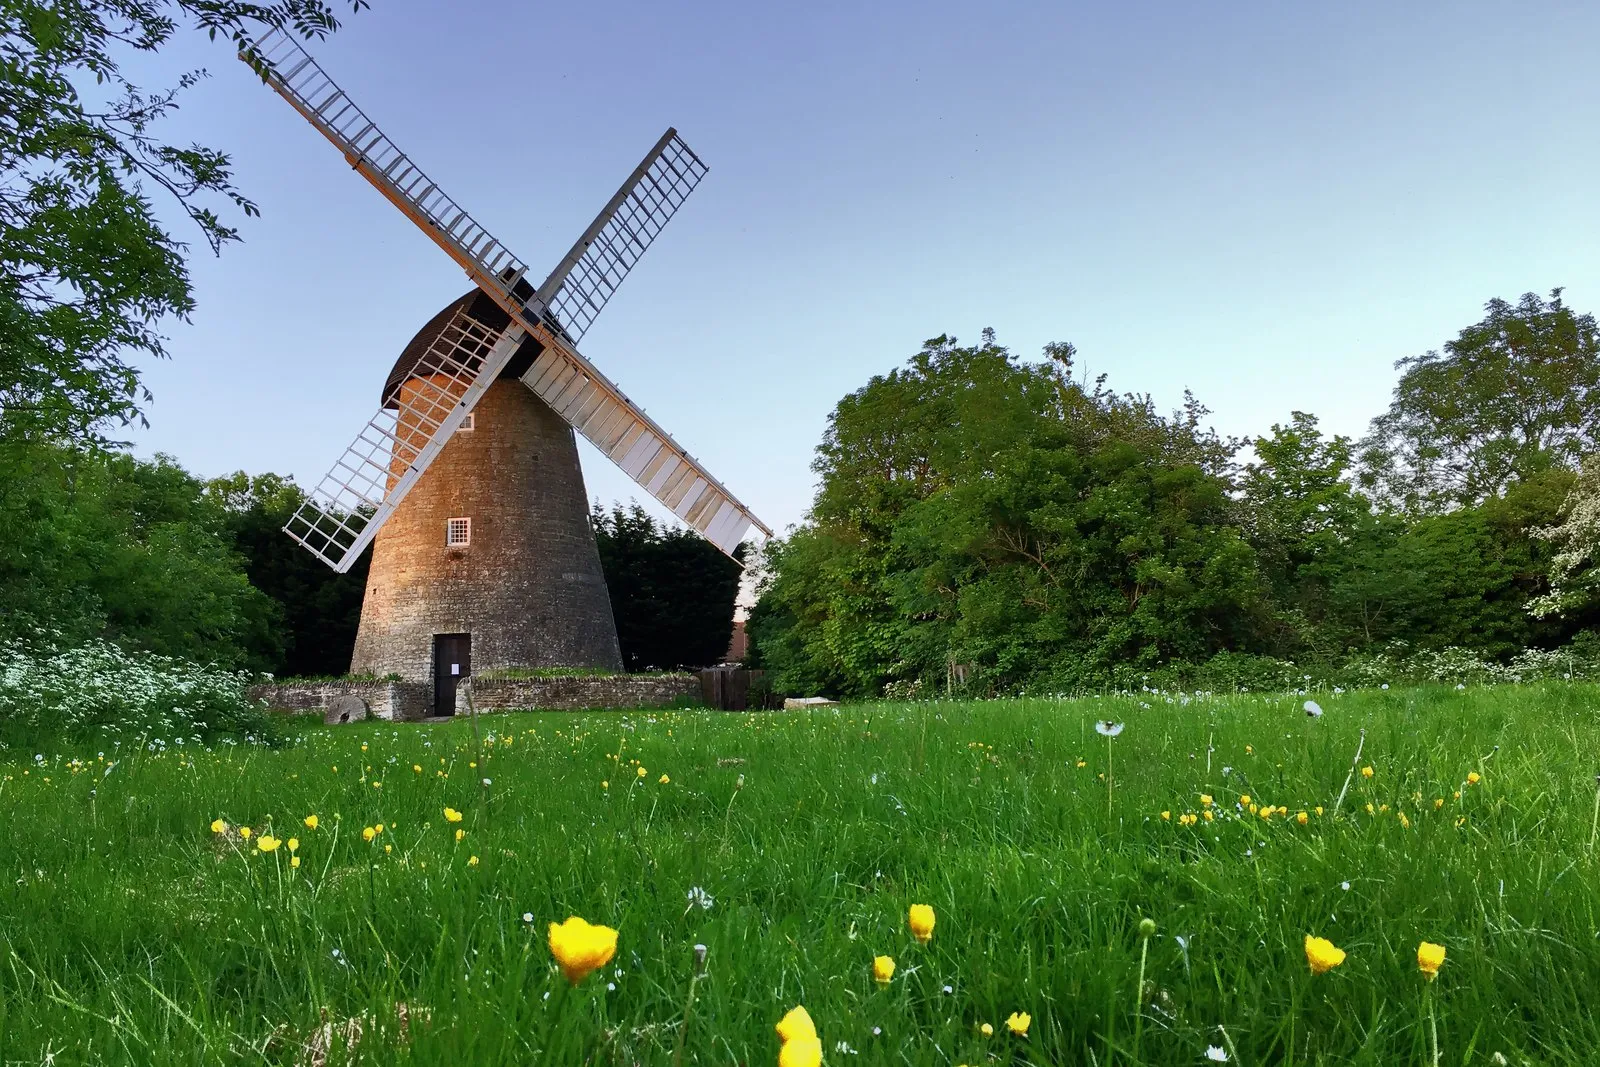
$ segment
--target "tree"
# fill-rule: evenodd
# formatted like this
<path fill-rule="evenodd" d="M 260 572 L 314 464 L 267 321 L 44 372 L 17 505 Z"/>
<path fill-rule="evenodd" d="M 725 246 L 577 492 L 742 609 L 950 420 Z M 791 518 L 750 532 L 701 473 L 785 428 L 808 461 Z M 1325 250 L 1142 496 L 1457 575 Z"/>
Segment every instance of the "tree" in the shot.
<path fill-rule="evenodd" d="M 1569 616 L 1600 604 L 1600 453 L 1586 458 L 1562 508 L 1561 521 L 1539 529 L 1536 534 L 1554 546 L 1549 572 L 1550 589 L 1530 603 L 1530 611 L 1538 618 Z"/>
<path fill-rule="evenodd" d="M 257 208 L 233 186 L 229 157 L 215 148 L 171 144 L 159 137 L 156 126 L 178 106 L 180 95 L 206 76 L 192 71 L 170 89 L 144 90 L 128 78 L 120 63 L 131 54 L 157 52 L 175 37 L 181 19 L 211 36 L 243 44 L 252 25 L 282 27 L 315 39 L 338 29 L 332 9 L 321 0 L 283 0 L 260 4 L 221 0 L 0 0 L 0 365 L 0 437 L 29 432 L 92 438 L 103 425 L 138 420 L 145 393 L 133 356 L 164 357 L 160 323 L 167 318 L 185 319 L 194 306 L 185 261 L 188 246 L 161 226 L 151 194 L 163 195 L 185 213 L 214 252 L 239 235 L 210 205 L 220 200 L 248 217 Z M 366 0 L 349 0 L 354 11 L 366 6 Z"/>
<path fill-rule="evenodd" d="M 40 635 L 65 646 L 101 636 L 126 647 L 230 666 L 266 667 L 271 662 L 279 614 L 272 600 L 250 585 L 224 517 L 199 482 L 166 456 L 149 462 L 95 448 L 16 438 L 0 442 L 0 527 L 8 531 L 0 546 L 0 639 L 30 640 Z"/>
<path fill-rule="evenodd" d="M 874 379 L 836 406 L 814 464 L 821 484 L 808 522 L 768 549 L 770 575 L 748 627 L 759 664 L 774 670 L 779 688 L 867 695 L 896 680 L 943 683 L 950 662 L 976 667 L 981 682 L 1000 687 L 1085 684 L 1170 658 L 1199 658 L 1254 642 L 1265 610 L 1253 551 L 1245 540 L 1226 476 L 1234 446 L 1200 427 L 1206 410 L 1191 398 L 1171 417 L 1160 416 L 1148 396 L 1112 394 L 1103 383 L 1074 381 L 1071 345 L 1051 345 L 1043 363 L 1021 363 L 987 333 L 979 346 L 963 347 L 947 335 L 928 341 L 906 366 Z"/>
<path fill-rule="evenodd" d="M 1370 580 L 1400 524 L 1381 522 L 1351 483 L 1352 447 L 1348 437 L 1325 438 L 1314 415 L 1295 411 L 1288 425 L 1273 424 L 1271 437 L 1259 437 L 1253 442 L 1254 459 L 1243 467 L 1238 481 L 1245 526 L 1270 588 L 1282 628 L 1275 643 L 1275 652 L 1292 655 L 1308 650 L 1327 655 L 1370 643 L 1388 599 L 1397 590 L 1391 576 L 1381 584 Z"/>
<path fill-rule="evenodd" d="M 625 665 L 632 671 L 704 667 L 722 662 L 729 647 L 742 567 L 692 531 L 664 527 L 636 504 L 626 509 L 619 504 L 606 513 L 596 502 L 592 519 Z"/>
<path fill-rule="evenodd" d="M 207 498 L 219 510 L 251 584 L 276 603 L 276 623 L 271 640 L 251 650 L 256 661 L 275 674 L 294 677 L 341 676 L 349 671 L 360 616 L 371 553 L 366 550 L 347 573 L 336 573 L 282 532 L 284 527 L 305 499 L 303 491 L 289 478 L 273 474 L 251 476 L 241 471 L 206 483 Z"/>
<path fill-rule="evenodd" d="M 1510 485 L 1556 466 L 1575 470 L 1581 457 L 1600 443 L 1600 331 L 1592 314 L 1577 315 L 1563 303 L 1559 287 L 1547 301 L 1529 292 L 1515 306 L 1498 299 L 1488 302 L 1486 317 L 1437 351 L 1401 360 L 1396 365 L 1403 373 L 1388 411 L 1375 419 L 1362 447 L 1362 483 L 1382 501 L 1412 514 L 1435 514 L 1503 494 Z"/>

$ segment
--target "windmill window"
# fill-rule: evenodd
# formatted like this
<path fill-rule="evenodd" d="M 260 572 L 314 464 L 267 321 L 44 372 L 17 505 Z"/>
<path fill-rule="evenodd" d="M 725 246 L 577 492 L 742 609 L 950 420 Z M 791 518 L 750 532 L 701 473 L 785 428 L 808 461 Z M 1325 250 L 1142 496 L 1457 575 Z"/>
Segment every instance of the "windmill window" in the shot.
<path fill-rule="evenodd" d="M 465 547 L 470 544 L 471 536 L 471 519 L 467 517 L 449 518 L 447 522 L 446 541 L 446 547 Z"/>
<path fill-rule="evenodd" d="M 457 432 L 469 432 L 475 430 L 475 412 L 469 412 L 464 418 Z"/>

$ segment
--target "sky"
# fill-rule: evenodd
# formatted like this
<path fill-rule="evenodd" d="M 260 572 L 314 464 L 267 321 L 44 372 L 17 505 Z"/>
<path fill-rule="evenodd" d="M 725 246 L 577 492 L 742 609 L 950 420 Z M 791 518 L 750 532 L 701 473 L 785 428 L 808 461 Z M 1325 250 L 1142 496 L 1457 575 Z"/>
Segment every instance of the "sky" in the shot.
<path fill-rule="evenodd" d="M 811 460 L 834 404 L 944 332 L 975 343 L 984 326 L 1024 359 L 1054 340 L 1076 344 L 1082 369 L 1172 408 L 1192 389 L 1224 435 L 1260 435 L 1298 409 L 1319 415 L 1326 430 L 1358 437 L 1388 403 L 1399 359 L 1439 347 L 1481 316 L 1485 301 L 1563 286 L 1579 310 L 1600 310 L 1600 143 L 1591 135 L 1600 112 L 1600 5 L 1584 3 L 1101 3 L 522 4 L 503 0 L 375 0 L 312 54 L 398 146 L 540 276 L 559 258 L 666 127 L 675 125 L 711 171 L 583 339 L 586 354 L 776 531 L 802 520 L 814 494 Z M 223 45 L 190 34 L 139 73 L 154 85 L 191 66 L 211 72 L 164 133 L 229 151 L 237 185 L 262 208 L 219 258 L 194 247 L 195 316 L 169 328 L 171 360 L 147 366 L 150 428 L 133 437 L 139 454 L 168 453 L 200 475 L 276 471 L 313 486 L 372 412 L 396 354 L 429 317 L 470 285 L 463 274 Z M 581 443 L 588 493 L 606 502 L 646 496 L 599 452 Z"/>

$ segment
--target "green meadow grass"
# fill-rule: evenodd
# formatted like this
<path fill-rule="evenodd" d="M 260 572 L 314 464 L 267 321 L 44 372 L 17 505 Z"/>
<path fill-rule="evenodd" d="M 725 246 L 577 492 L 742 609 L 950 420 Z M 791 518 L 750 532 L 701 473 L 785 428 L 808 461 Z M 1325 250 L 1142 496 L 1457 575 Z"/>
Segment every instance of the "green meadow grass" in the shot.
<path fill-rule="evenodd" d="M 1553 685 L 1319 694 L 1325 716 L 1309 720 L 1298 697 L 1139 698 L 863 705 L 798 714 L 612 713 L 484 716 L 477 747 L 468 723 L 310 728 L 287 747 L 46 752 L 6 753 L 0 785 L 0 1061 L 7 1063 L 318 1063 L 319 1036 L 360 1019 L 359 1062 L 437 1064 L 776 1064 L 776 1020 L 798 1003 L 815 1018 L 828 1064 L 1199 1064 L 1213 1045 L 1241 1064 L 1433 1064 L 1432 1025 L 1441 1064 L 1585 1064 L 1600 1061 L 1600 895 L 1595 848 L 1600 689 Z M 574 914 L 621 931 L 616 959 L 573 989 L 552 969 L 546 925 Z M 299 841 L 300 868 L 209 827 L 216 819 Z M 1313 977 L 1302 949 L 1306 934 L 1325 936 L 1349 953 L 1342 967 Z M 930 903 L 939 917 L 932 943 L 919 947 L 905 927 L 909 904 Z M 1414 956 L 1424 938 L 1448 947 L 1439 980 L 1424 982 Z M 1205 792 L 1216 797 L 1216 821 L 1179 825 Z M 1236 808 L 1241 794 L 1289 812 L 1266 820 Z M 697 942 L 709 951 L 684 1025 Z M 1359 742 L 1373 777 L 1356 774 L 1335 814 Z M 899 964 L 887 988 L 871 979 L 877 954 Z M 1012 1011 L 1032 1015 L 1026 1038 L 1005 1029 Z M 1099 718 L 1127 723 L 1115 741 L 1096 735 Z M 327 1063 L 355 1060 L 336 1039 Z M 712 897 L 709 909 L 688 902 L 692 886 Z"/>

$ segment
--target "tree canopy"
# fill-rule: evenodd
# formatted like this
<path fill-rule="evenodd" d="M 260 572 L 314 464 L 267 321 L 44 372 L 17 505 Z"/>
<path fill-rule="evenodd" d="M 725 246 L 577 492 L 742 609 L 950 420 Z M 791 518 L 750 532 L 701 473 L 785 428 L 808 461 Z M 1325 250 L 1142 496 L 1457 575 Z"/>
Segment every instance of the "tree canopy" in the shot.
<path fill-rule="evenodd" d="M 1395 366 L 1403 372 L 1388 411 L 1376 418 L 1362 446 L 1362 482 L 1383 502 L 1413 513 L 1434 513 L 1477 504 L 1504 493 L 1512 484 L 1554 468 L 1574 469 L 1600 439 L 1600 330 L 1593 315 L 1576 313 L 1564 303 L 1559 287 L 1545 300 L 1530 292 L 1514 305 L 1499 299 L 1488 302 L 1486 318 L 1460 332 L 1444 349 L 1400 360 Z"/>
<path fill-rule="evenodd" d="M 1048 345 L 1040 362 L 1021 361 L 987 334 L 975 347 L 945 336 L 838 402 L 815 456 L 818 491 L 807 521 L 768 548 L 769 573 L 749 624 L 754 658 L 785 690 L 853 694 L 967 678 L 990 690 L 1135 684 L 1151 670 L 1239 658 L 1336 660 L 1392 648 L 1466 647 L 1500 659 L 1566 641 L 1595 614 L 1530 615 L 1548 592 L 1553 558 L 1565 580 L 1562 603 L 1588 603 L 1594 553 L 1592 474 L 1574 491 L 1574 468 L 1593 440 L 1594 323 L 1562 306 L 1558 291 L 1550 301 L 1491 302 L 1490 316 L 1435 354 L 1408 361 L 1393 404 L 1359 448 L 1303 411 L 1243 447 L 1204 428 L 1205 408 L 1190 395 L 1179 411 L 1163 416 L 1148 397 L 1073 378 L 1073 346 Z M 1491 388 L 1499 374 L 1518 377 L 1509 402 Z"/>
<path fill-rule="evenodd" d="M 626 508 L 617 503 L 608 511 L 595 504 L 592 519 L 624 662 L 629 671 L 706 667 L 722 662 L 729 648 L 741 567 L 697 534 L 658 523 L 636 503 Z"/>
<path fill-rule="evenodd" d="M 83 438 L 142 417 L 143 390 L 137 358 L 165 356 L 162 321 L 186 318 L 194 306 L 186 264 L 187 242 L 160 223 L 158 197 L 179 208 L 214 252 L 239 235 L 223 213 L 253 215 L 257 207 L 233 185 L 229 155 L 215 148 L 171 143 L 160 135 L 160 123 L 205 76 L 204 70 L 184 74 L 175 86 L 151 89 L 136 85 L 122 67 L 131 55 L 160 51 L 180 30 L 180 24 L 236 44 L 257 26 L 286 27 L 307 37 L 322 37 L 339 27 L 332 8 L 321 0 L 283 0 L 260 4 L 218 0 L 0 0 L 0 435 L 39 432 Z M 354 11 L 366 6 L 366 0 L 349 0 Z"/>

